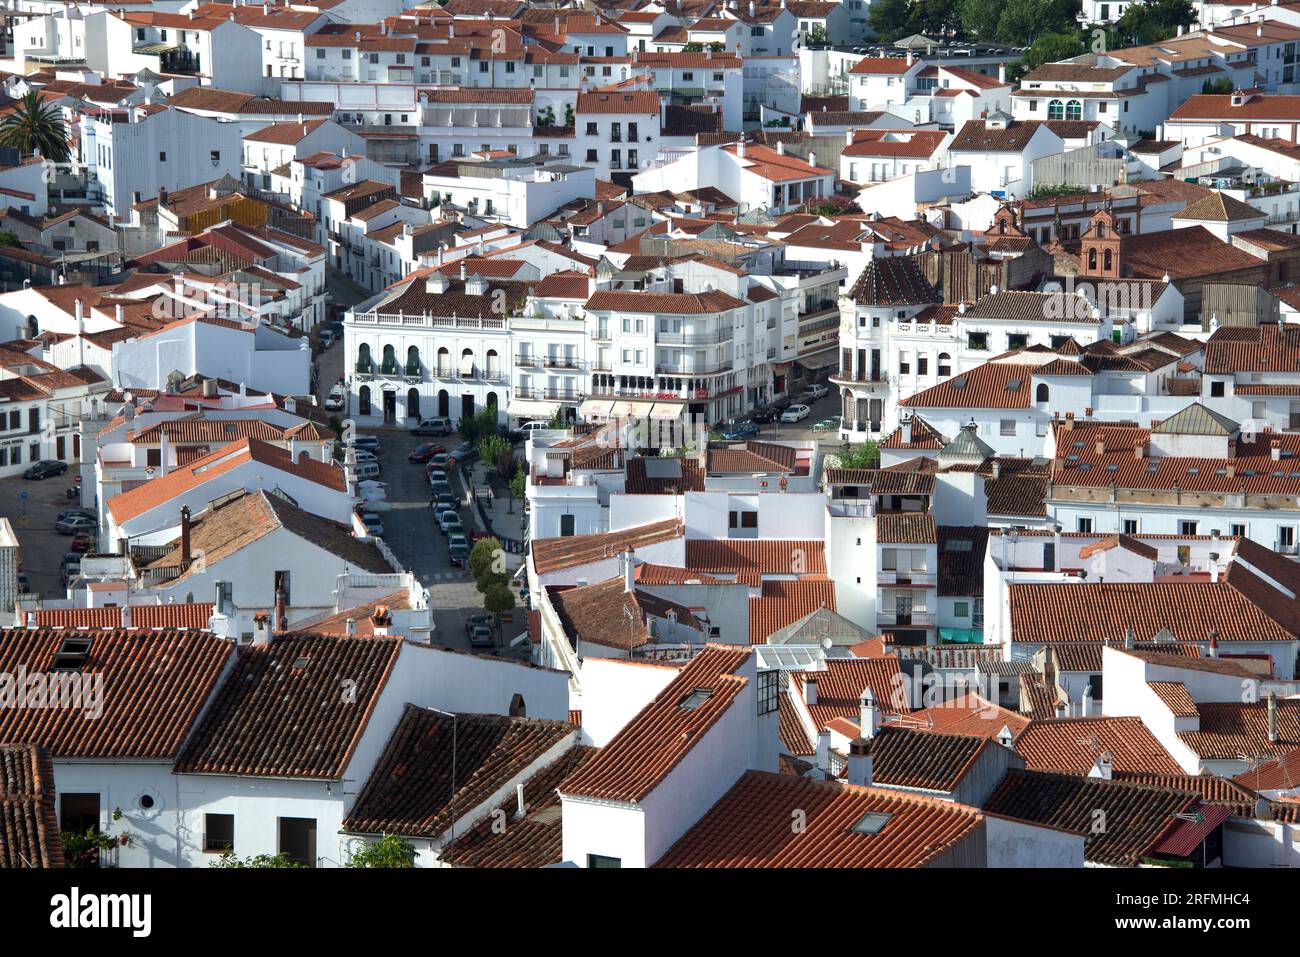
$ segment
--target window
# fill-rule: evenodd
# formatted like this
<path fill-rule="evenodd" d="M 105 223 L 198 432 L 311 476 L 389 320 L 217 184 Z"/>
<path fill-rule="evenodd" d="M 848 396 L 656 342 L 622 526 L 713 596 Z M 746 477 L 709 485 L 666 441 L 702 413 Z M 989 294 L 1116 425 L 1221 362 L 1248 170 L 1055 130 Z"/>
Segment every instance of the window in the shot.
<path fill-rule="evenodd" d="M 1246 524 L 1242 523 L 1232 523 L 1230 526 L 1230 535 L 1239 538 L 1244 538 L 1248 537 L 1248 528 Z"/>
<path fill-rule="evenodd" d="M 910 362 L 908 356 L 904 354 L 905 355 L 900 355 L 899 362 L 899 373 L 905 375 L 910 374 Z"/>
<path fill-rule="evenodd" d="M 780 671 L 775 669 L 758 672 L 758 715 L 764 715 L 779 711 Z"/>
<path fill-rule="evenodd" d="M 598 162 L 597 154 L 597 150 L 588 148 L 586 156 L 586 161 L 592 163 Z"/>
<path fill-rule="evenodd" d="M 1076 519 L 1076 531 L 1083 533 L 1091 533 L 1093 530 L 1093 522 L 1092 518 L 1083 518 L 1081 517 Z"/>
<path fill-rule="evenodd" d="M 350 60 L 352 56 L 352 50 L 348 49 L 342 49 L 342 58 L 345 60 Z"/>
<path fill-rule="evenodd" d="M 100 795 L 96 793 L 62 793 L 60 797 L 60 809 L 59 826 L 61 831 L 71 831 L 84 835 L 88 829 L 98 832 L 100 824 Z"/>
<path fill-rule="evenodd" d="M 1028 335 L 1024 333 L 1012 333 L 1008 335 L 1008 350 L 1025 349 L 1028 344 Z"/>
<path fill-rule="evenodd" d="M 953 611 L 954 616 L 958 618 L 965 619 L 969 617 L 969 602 L 963 601 L 954 602 Z"/>
<path fill-rule="evenodd" d="M 234 814 L 214 814 L 210 813 L 205 815 L 203 846 L 204 852 L 221 853 L 234 848 Z"/>
<path fill-rule="evenodd" d="M 278 821 L 278 852 L 286 855 L 289 859 L 309 867 L 315 867 L 317 862 L 316 845 L 316 820 L 307 818 L 281 817 Z"/>
<path fill-rule="evenodd" d="M 947 377 L 951 375 L 951 356 L 947 353 L 940 353 L 938 357 L 938 363 L 937 372 L 940 377 Z"/>
<path fill-rule="evenodd" d="M 988 344 L 988 333 L 984 332 L 971 332 L 968 336 L 968 347 L 973 351 L 987 351 L 989 347 Z"/>
<path fill-rule="evenodd" d="M 159 151 L 159 162 L 167 162 L 167 155 L 165 151 Z"/>
<path fill-rule="evenodd" d="M 1064 118 L 1064 106 L 1061 100 L 1052 99 L 1048 105 L 1048 120 L 1060 120 Z"/>
<path fill-rule="evenodd" d="M 1179 534 L 1193 536 L 1198 534 L 1197 530 L 1199 522 L 1195 520 L 1180 520 L 1179 525 Z"/>
<path fill-rule="evenodd" d="M 601 855 L 588 854 L 587 859 L 587 864 L 588 868 L 621 868 L 621 859 L 619 858 Z"/>
<path fill-rule="evenodd" d="M 598 135 L 598 126 L 596 122 L 588 122 L 586 125 L 586 133 L 591 136 Z"/>
<path fill-rule="evenodd" d="M 575 532 L 575 515 L 571 514 L 562 514 L 560 517 L 560 537 L 574 536 Z"/>
<path fill-rule="evenodd" d="M 1126 535 L 1135 535 L 1139 533 L 1139 521 L 1136 519 L 1124 519 L 1122 523 L 1122 533 Z"/>
<path fill-rule="evenodd" d="M 1225 383 L 1222 381 L 1212 381 L 1210 387 L 1210 395 L 1213 397 L 1223 397 L 1225 393 Z"/>
<path fill-rule="evenodd" d="M 928 356 L 919 356 L 917 362 L 917 374 L 923 376 L 928 374 Z"/>
<path fill-rule="evenodd" d="M 1000 436 L 1016 436 L 1016 424 L 1015 420 L 1000 420 Z"/>

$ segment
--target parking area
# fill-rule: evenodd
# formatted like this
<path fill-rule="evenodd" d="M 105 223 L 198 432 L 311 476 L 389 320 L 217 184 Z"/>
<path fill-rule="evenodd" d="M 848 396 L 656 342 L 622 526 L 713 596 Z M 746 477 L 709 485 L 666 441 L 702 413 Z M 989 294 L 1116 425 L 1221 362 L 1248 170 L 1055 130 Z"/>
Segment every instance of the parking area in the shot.
<path fill-rule="evenodd" d="M 65 592 L 60 573 L 62 558 L 69 549 L 72 537 L 55 532 L 54 525 L 60 511 L 79 507 L 79 501 L 66 498 L 66 492 L 74 483 L 70 472 L 40 481 L 26 480 L 19 476 L 0 479 L 0 514 L 9 519 L 19 542 L 21 570 L 27 574 L 30 591 L 49 596 L 62 596 Z"/>
<path fill-rule="evenodd" d="M 808 404 L 811 414 L 799 423 L 787 424 L 775 422 L 760 425 L 760 433 L 753 438 L 772 440 L 793 441 L 816 441 L 820 443 L 823 453 L 837 450 L 842 447 L 838 430 L 813 431 L 813 425 L 840 412 L 840 401 L 836 391 L 832 390 L 829 395 Z M 751 416 L 747 414 L 737 417 L 737 422 L 745 421 Z"/>
<path fill-rule="evenodd" d="M 412 435 L 394 430 L 375 430 L 380 442 L 378 456 L 382 470 L 378 480 L 385 483 L 386 501 L 392 506 L 380 513 L 384 526 L 383 538 L 405 567 L 414 573 L 428 590 L 436 629 L 434 639 L 437 643 L 461 650 L 469 650 L 463 624 L 467 616 L 482 612 L 482 598 L 467 568 L 455 568 L 450 563 L 448 540 L 434 522 L 425 464 L 408 463 L 407 457 L 414 448 L 428 442 L 451 447 L 459 443 L 457 435 L 438 438 Z M 477 529 L 472 506 L 464 504 L 458 511 L 467 531 Z M 504 627 L 502 637 L 508 641 L 520 632 L 522 617 L 517 610 L 513 622 Z M 463 502 L 468 494 L 458 474 L 453 472 L 449 478 L 454 492 Z"/>

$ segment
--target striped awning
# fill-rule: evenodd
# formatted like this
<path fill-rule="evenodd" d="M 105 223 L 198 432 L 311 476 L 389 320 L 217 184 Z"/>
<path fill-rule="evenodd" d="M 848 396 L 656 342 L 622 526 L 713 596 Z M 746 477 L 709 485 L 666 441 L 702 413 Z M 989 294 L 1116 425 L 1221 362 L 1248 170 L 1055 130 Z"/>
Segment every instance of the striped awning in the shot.
<path fill-rule="evenodd" d="M 584 420 L 594 418 L 608 418 L 612 407 L 614 403 L 609 400 L 589 399 L 582 402 L 578 411 L 579 416 Z"/>
<path fill-rule="evenodd" d="M 675 420 L 680 419 L 686 407 L 684 402 L 656 402 L 649 412 L 649 419 L 654 420 Z"/>
<path fill-rule="evenodd" d="M 560 403 L 526 399 L 512 399 L 507 407 L 507 414 L 511 416 L 530 418 L 549 419 L 554 416 L 559 407 Z"/>

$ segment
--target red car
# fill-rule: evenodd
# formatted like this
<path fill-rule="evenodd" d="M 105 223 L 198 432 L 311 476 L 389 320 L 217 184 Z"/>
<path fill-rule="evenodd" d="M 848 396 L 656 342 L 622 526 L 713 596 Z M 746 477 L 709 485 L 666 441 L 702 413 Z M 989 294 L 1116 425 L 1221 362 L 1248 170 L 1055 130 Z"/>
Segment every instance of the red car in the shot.
<path fill-rule="evenodd" d="M 444 446 L 433 443 L 425 443 L 413 450 L 408 456 L 408 462 L 419 464 L 425 463 L 435 456 L 446 451 Z"/>
<path fill-rule="evenodd" d="M 70 550 L 74 552 L 83 553 L 90 551 L 94 546 L 94 536 L 88 533 L 78 533 L 72 540 L 70 546 Z"/>

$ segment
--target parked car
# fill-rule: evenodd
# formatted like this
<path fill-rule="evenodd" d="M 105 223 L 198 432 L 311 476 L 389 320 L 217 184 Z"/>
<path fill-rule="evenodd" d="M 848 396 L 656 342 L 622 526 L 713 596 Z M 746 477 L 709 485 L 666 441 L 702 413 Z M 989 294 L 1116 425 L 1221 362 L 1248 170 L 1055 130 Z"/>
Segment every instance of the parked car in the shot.
<path fill-rule="evenodd" d="M 453 495 L 444 493 L 434 496 L 434 507 L 436 511 L 444 507 L 449 507 L 458 508 L 460 503 Z"/>
<path fill-rule="evenodd" d="M 378 457 L 373 453 L 364 449 L 358 449 L 354 451 L 355 460 L 358 464 L 365 463 L 372 463 L 381 468 Z"/>
<path fill-rule="evenodd" d="M 477 456 L 477 446 L 466 442 L 457 446 L 449 452 L 449 457 L 452 463 L 457 464 L 472 462 Z"/>
<path fill-rule="evenodd" d="M 323 405 L 325 410 L 330 411 L 338 411 L 344 408 L 345 391 L 341 385 L 336 384 L 331 390 L 324 401 Z"/>
<path fill-rule="evenodd" d="M 549 422 L 534 420 L 522 423 L 519 430 L 527 434 L 547 429 L 551 427 Z"/>
<path fill-rule="evenodd" d="M 441 531 L 447 535 L 464 533 L 464 528 L 458 510 L 445 510 L 439 516 L 439 522 Z"/>
<path fill-rule="evenodd" d="M 380 467 L 378 461 L 357 461 L 355 470 L 358 480 L 376 480 L 380 475 Z"/>
<path fill-rule="evenodd" d="M 449 513 L 454 514 L 458 514 L 458 508 L 456 504 L 439 501 L 435 506 L 434 511 L 434 521 L 442 530 L 442 519 L 444 515 Z"/>
<path fill-rule="evenodd" d="M 452 495 L 451 485 L 446 480 L 437 480 L 430 483 L 431 494 L 436 497 L 444 495 Z"/>
<path fill-rule="evenodd" d="M 319 339 L 322 349 L 327 349 L 331 346 L 335 339 L 333 331 L 327 327 L 318 332 Z"/>
<path fill-rule="evenodd" d="M 94 532 L 97 527 L 97 521 L 84 515 L 73 515 L 56 522 L 54 528 L 59 534 L 70 535 L 85 531 Z"/>
<path fill-rule="evenodd" d="M 495 642 L 492 629 L 485 625 L 474 625 L 469 632 L 469 641 L 471 648 L 495 648 Z"/>
<path fill-rule="evenodd" d="M 780 420 L 781 423 L 797 423 L 809 417 L 811 411 L 807 405 L 799 404 L 790 405 L 781 415 Z"/>
<path fill-rule="evenodd" d="M 777 413 L 771 408 L 763 408 L 755 411 L 752 416 L 752 421 L 757 424 L 768 424 L 776 420 Z"/>
<path fill-rule="evenodd" d="M 814 400 L 819 400 L 829 395 L 829 389 L 827 385 L 820 383 L 815 383 L 806 387 L 803 392 Z"/>
<path fill-rule="evenodd" d="M 781 395 L 774 398 L 771 403 L 771 408 L 778 413 L 782 412 L 792 404 L 792 399 L 787 395 Z"/>
<path fill-rule="evenodd" d="M 353 448 L 356 450 L 365 450 L 377 455 L 379 449 L 379 437 L 372 435 L 356 435 L 353 440 Z"/>
<path fill-rule="evenodd" d="M 64 555 L 61 564 L 61 576 L 65 584 L 78 576 L 79 576 L 82 559 L 82 554 L 75 552 L 69 552 Z"/>
<path fill-rule="evenodd" d="M 450 419 L 445 417 L 429 417 L 421 420 L 418 425 L 410 430 L 413 435 L 426 435 L 443 436 L 450 435 L 454 430 Z"/>
<path fill-rule="evenodd" d="M 382 519 L 377 513 L 367 513 L 361 516 L 362 522 L 370 535 L 380 537 L 384 535 L 384 527 Z"/>
<path fill-rule="evenodd" d="M 59 512 L 57 516 L 57 521 L 62 521 L 74 516 L 83 516 L 93 521 L 98 521 L 96 513 L 83 509 L 66 509 Z"/>
<path fill-rule="evenodd" d="M 448 542 L 450 564 L 456 567 L 462 566 L 468 559 L 470 548 L 468 541 L 464 534 L 454 533 L 449 536 L 449 544 Z"/>
<path fill-rule="evenodd" d="M 470 615 L 466 618 L 465 625 L 465 631 L 467 636 L 471 634 L 472 630 L 476 627 L 492 627 L 494 623 L 494 616 L 490 613 L 485 612 Z"/>
<path fill-rule="evenodd" d="M 408 462 L 420 464 L 429 462 L 435 456 L 445 452 L 445 448 L 440 445 L 432 443 L 426 443 L 419 446 L 408 455 Z"/>
<path fill-rule="evenodd" d="M 448 453 L 444 452 L 439 452 L 432 456 L 428 461 L 426 471 L 426 475 L 430 472 L 436 470 L 445 471 L 448 467 L 450 463 L 450 457 Z"/>
<path fill-rule="evenodd" d="M 67 463 L 54 460 L 43 460 L 34 464 L 24 472 L 24 478 L 30 480 L 41 480 L 66 473 L 68 468 Z"/>
<path fill-rule="evenodd" d="M 69 547 L 71 551 L 84 554 L 92 549 L 95 543 L 95 538 L 93 534 L 89 532 L 79 532 L 73 538 Z"/>
<path fill-rule="evenodd" d="M 729 441 L 742 440 L 759 434 L 760 430 L 757 424 L 752 421 L 744 421 L 731 426 L 723 432 L 723 438 Z"/>

